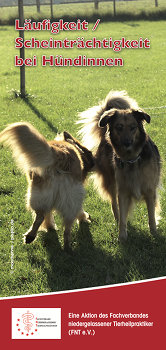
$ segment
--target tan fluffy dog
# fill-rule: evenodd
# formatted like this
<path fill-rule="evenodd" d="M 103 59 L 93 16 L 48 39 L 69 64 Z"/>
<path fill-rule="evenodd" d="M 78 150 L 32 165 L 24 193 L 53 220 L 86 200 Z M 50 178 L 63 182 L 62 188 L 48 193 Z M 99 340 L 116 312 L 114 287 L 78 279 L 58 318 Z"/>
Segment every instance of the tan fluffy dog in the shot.
<path fill-rule="evenodd" d="M 102 195 L 110 199 L 112 203 L 112 207 L 115 219 L 119 222 L 119 238 L 123 240 L 127 239 L 127 217 L 133 200 L 145 199 L 147 205 L 149 220 L 149 225 L 151 233 L 156 233 L 155 209 L 159 206 L 157 202 L 157 188 L 159 183 L 160 173 L 160 156 L 157 147 L 146 133 L 143 125 L 145 121 L 150 124 L 150 116 L 138 107 L 137 103 L 124 92 L 113 92 L 111 91 L 103 102 L 96 106 L 80 114 L 80 123 L 84 124 L 79 133 L 82 135 L 84 144 L 92 150 L 93 148 L 96 159 L 96 183 Z"/>
<path fill-rule="evenodd" d="M 84 147 L 68 133 L 64 133 L 60 140 L 47 141 L 30 123 L 23 123 L 17 123 L 9 125 L 5 130 L 0 133 L 0 141 L 10 146 L 18 165 L 27 176 L 28 182 L 27 207 L 31 209 L 35 212 L 36 216 L 35 220 L 30 230 L 25 236 L 25 242 L 30 243 L 35 239 L 38 230 L 41 224 L 47 229 L 54 228 L 54 221 L 52 211 L 55 210 L 60 213 L 63 219 L 65 227 L 64 236 L 64 247 L 69 248 L 70 233 L 73 222 L 76 218 L 80 221 L 88 221 L 88 214 L 82 210 L 82 206 L 84 194 L 83 182 L 88 172 L 92 168 L 94 163 L 92 153 Z"/>

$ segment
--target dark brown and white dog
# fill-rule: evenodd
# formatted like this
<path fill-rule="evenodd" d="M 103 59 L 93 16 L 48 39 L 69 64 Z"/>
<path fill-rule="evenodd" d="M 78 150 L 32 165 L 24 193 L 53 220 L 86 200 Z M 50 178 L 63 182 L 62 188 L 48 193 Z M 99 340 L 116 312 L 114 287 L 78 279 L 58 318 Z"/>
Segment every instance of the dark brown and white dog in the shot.
<path fill-rule="evenodd" d="M 138 107 L 137 102 L 131 98 L 123 91 L 111 91 L 103 102 L 96 106 L 91 108 L 80 114 L 80 119 L 78 123 L 84 124 L 79 133 L 82 135 L 83 142 L 89 149 L 93 150 L 96 160 L 96 171 L 95 182 L 102 196 L 109 198 L 112 203 L 112 208 L 115 219 L 119 222 L 119 236 L 120 240 L 127 240 L 127 217 L 133 200 L 145 199 L 147 205 L 149 220 L 149 225 L 151 233 L 155 233 L 156 229 L 155 210 L 160 207 L 157 198 L 157 188 L 159 184 L 160 174 L 160 156 L 157 147 L 146 133 L 144 126 L 144 122 L 150 123 L 150 116 Z"/>
<path fill-rule="evenodd" d="M 53 209 L 63 217 L 65 229 L 64 234 L 64 247 L 68 249 L 69 245 L 71 228 L 75 219 L 82 221 L 89 221 L 89 215 L 84 211 L 82 207 L 84 195 L 84 190 L 83 183 L 87 174 L 92 168 L 94 164 L 94 160 L 91 152 L 84 147 L 74 138 L 70 134 L 66 132 L 59 138 L 52 141 L 48 141 L 30 124 L 25 122 L 8 125 L 8 127 L 0 133 L 0 141 L 10 146 L 18 165 L 26 175 L 28 180 L 27 207 L 36 213 L 36 218 L 31 228 L 25 235 L 25 242 L 30 243 L 36 238 L 38 229 L 41 225 L 48 230 L 54 227 Z"/>

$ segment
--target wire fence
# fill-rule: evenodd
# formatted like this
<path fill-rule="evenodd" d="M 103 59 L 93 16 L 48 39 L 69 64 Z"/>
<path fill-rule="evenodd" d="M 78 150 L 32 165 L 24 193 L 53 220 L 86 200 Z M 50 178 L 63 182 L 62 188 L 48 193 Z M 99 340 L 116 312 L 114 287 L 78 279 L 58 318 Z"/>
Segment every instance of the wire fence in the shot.
<path fill-rule="evenodd" d="M 121 21 L 126 19 L 130 20 L 134 19 L 157 20 L 166 19 L 166 0 L 23 0 L 24 10 L 27 16 L 33 16 L 34 18 L 41 16 L 48 16 L 48 10 L 51 14 L 51 18 L 54 18 L 60 15 L 61 16 L 69 16 L 73 17 L 79 15 L 84 15 L 83 12 L 87 15 L 86 16 L 94 20 L 94 16 L 101 15 L 104 21 L 117 20 L 117 19 Z M 0 24 L 11 24 L 15 13 L 18 6 L 18 0 L 0 0 Z"/>
<path fill-rule="evenodd" d="M 151 7 L 160 7 L 158 8 L 165 6 L 166 8 L 166 1 L 164 0 L 52 0 L 52 4 L 55 5 L 61 4 L 88 3 L 92 3 L 96 2 L 100 3 L 109 2 L 115 2 L 117 6 L 121 3 L 127 4 L 125 5 L 129 7 L 130 3 L 135 3 L 139 4 L 142 8 Z M 24 0 L 23 2 L 24 6 L 37 6 L 38 3 L 41 6 L 46 6 L 50 5 L 51 1 L 49 0 Z M 0 0 L 0 7 L 13 7 L 18 6 L 18 0 Z"/>

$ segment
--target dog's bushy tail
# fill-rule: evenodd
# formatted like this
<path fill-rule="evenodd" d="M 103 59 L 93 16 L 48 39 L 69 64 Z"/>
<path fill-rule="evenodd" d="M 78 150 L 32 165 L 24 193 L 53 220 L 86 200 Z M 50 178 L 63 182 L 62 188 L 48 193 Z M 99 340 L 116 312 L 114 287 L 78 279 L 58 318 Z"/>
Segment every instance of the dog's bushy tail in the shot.
<path fill-rule="evenodd" d="M 104 112 L 113 108 L 120 109 L 127 109 L 131 108 L 138 109 L 137 102 L 131 98 L 127 95 L 126 91 L 110 91 L 104 100 L 99 103 L 99 105 L 93 107 L 83 112 L 79 113 L 79 119 L 76 123 L 82 125 L 78 133 L 82 138 L 82 142 L 91 150 L 95 149 L 98 145 L 103 137 L 107 129 L 106 127 L 102 128 L 99 127 L 98 124 L 101 117 Z"/>
<path fill-rule="evenodd" d="M 0 142 L 3 142 L 12 149 L 14 158 L 15 158 L 18 165 L 25 173 L 33 169 L 38 169 L 38 173 L 40 173 L 42 168 L 48 167 L 49 165 L 53 164 L 53 153 L 51 148 L 48 144 L 44 137 L 30 124 L 26 122 L 19 122 L 10 125 L 6 128 L 0 133 Z"/>

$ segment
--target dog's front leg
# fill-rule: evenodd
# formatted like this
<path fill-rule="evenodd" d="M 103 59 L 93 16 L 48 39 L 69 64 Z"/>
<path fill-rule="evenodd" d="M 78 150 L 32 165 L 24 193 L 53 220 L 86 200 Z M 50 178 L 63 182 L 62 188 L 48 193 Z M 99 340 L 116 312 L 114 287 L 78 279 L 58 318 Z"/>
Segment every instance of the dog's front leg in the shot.
<path fill-rule="evenodd" d="M 114 217 L 118 224 L 119 220 L 119 211 L 116 197 L 115 195 L 113 198 L 112 196 L 112 209 L 114 216 Z"/>
<path fill-rule="evenodd" d="M 119 193 L 118 197 L 119 205 L 119 212 L 120 216 L 119 225 L 119 240 L 122 241 L 127 240 L 127 218 L 129 210 L 130 204 L 131 204 L 131 200 L 129 196 L 126 195 L 128 194 L 123 193 Z"/>
<path fill-rule="evenodd" d="M 36 238 L 38 229 L 42 223 L 44 219 L 44 214 L 40 212 L 36 212 L 36 218 L 32 226 L 32 227 L 29 232 L 25 234 L 25 243 L 28 244 L 30 243 Z"/>
<path fill-rule="evenodd" d="M 150 192 L 146 195 L 145 199 L 147 206 L 149 221 L 149 226 L 151 234 L 155 234 L 156 232 L 156 226 L 155 215 L 156 199 L 156 193 L 154 192 L 148 191 Z"/>

